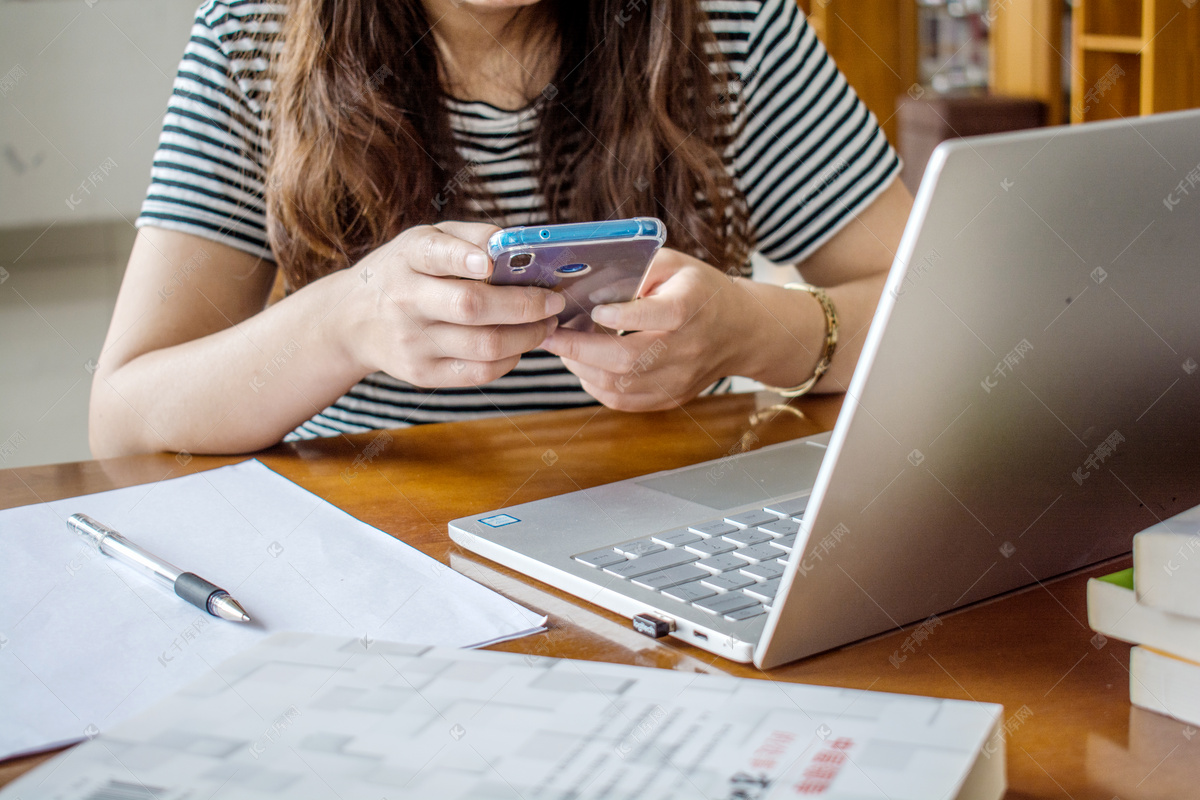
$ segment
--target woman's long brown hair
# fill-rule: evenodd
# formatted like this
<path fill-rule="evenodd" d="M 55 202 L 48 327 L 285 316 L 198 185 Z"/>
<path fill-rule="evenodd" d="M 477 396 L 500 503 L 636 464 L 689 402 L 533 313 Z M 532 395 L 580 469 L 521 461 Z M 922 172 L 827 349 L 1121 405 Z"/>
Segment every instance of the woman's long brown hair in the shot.
<path fill-rule="evenodd" d="M 271 151 L 266 192 L 269 240 L 291 290 L 352 264 L 408 227 L 450 219 L 481 218 L 458 185 L 471 173 L 453 143 L 440 75 L 439 56 L 421 0 L 290 0 L 269 110 Z M 668 244 L 723 269 L 740 269 L 751 250 L 744 202 L 721 158 L 731 133 L 723 65 L 708 66 L 719 55 L 698 0 L 543 0 L 538 9 L 557 25 L 559 62 L 553 81 L 541 91 L 537 106 L 539 158 L 534 171 L 552 223 L 645 215 L 662 217 L 669 230 Z"/>

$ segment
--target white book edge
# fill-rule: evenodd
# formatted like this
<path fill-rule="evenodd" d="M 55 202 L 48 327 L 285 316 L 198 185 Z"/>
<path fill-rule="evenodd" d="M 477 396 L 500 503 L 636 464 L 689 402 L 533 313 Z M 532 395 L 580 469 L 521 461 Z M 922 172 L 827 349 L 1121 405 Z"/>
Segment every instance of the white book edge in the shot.
<path fill-rule="evenodd" d="M 1136 534 L 1133 545 L 1135 590 L 1140 603 L 1194 619 L 1200 619 L 1200 535 L 1196 535 L 1200 527 L 1190 511 Z"/>
<path fill-rule="evenodd" d="M 1200 664 L 1161 653 L 1137 645 L 1131 651 L 1130 662 L 1130 698 L 1134 705 L 1171 717 L 1181 722 L 1200 726 Z"/>
<path fill-rule="evenodd" d="M 1007 790 L 1007 776 L 1006 731 L 1003 711 L 997 714 L 994 725 L 983 746 L 976 755 L 975 760 L 952 800 L 1002 800 Z"/>
<path fill-rule="evenodd" d="M 1088 625 L 1102 635 L 1130 643 L 1146 645 L 1195 661 L 1200 661 L 1200 621 L 1170 613 L 1139 603 L 1133 590 L 1092 577 L 1087 584 Z"/>

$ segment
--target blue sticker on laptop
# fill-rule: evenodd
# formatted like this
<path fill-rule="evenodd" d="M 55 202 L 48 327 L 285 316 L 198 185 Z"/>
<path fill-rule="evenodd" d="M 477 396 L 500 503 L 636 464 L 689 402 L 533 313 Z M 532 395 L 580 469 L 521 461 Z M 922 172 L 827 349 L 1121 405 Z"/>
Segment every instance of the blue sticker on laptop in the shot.
<path fill-rule="evenodd" d="M 507 514 L 500 514 L 480 519 L 479 522 L 494 528 L 502 527 L 520 522 L 520 520 Z"/>

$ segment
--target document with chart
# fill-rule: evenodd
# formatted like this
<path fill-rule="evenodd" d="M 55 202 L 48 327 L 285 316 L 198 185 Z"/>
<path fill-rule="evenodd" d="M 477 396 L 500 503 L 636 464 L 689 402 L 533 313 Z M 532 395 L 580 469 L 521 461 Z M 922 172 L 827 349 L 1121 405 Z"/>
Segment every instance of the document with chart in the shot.
<path fill-rule="evenodd" d="M 717 798 L 741 800 L 805 797 L 906 800 L 933 798 L 999 799 L 1006 783 L 1001 707 L 997 705 L 494 652 L 454 650 L 304 634 L 277 634 L 235 657 L 150 710 L 48 762 L 0 792 L 0 798 L 250 798 L 343 798 L 362 797 L 515 800 L 546 798 Z"/>

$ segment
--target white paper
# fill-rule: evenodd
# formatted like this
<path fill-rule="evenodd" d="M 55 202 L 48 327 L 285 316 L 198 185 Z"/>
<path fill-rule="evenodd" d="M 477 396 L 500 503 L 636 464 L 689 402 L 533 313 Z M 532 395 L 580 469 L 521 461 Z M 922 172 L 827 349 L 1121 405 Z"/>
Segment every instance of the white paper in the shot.
<path fill-rule="evenodd" d="M 134 715 L 272 632 L 295 631 L 456 647 L 477 646 L 538 631 L 546 619 L 471 580 L 413 548 L 360 521 L 252 460 L 184 477 L 87 496 L 0 511 L 0 759 L 90 737 Z M 99 553 L 66 527 L 65 518 L 82 512 L 117 530 L 158 557 L 224 588 L 245 607 L 254 622 L 243 625 L 212 618 L 142 573 Z"/>
<path fill-rule="evenodd" d="M 262 642 L 138 717 L 38 768 L 0 793 L 2 799 L 53 800 L 64 797 L 244 800 L 377 797 L 449 800 L 513 800 L 568 797 L 580 800 L 771 800 L 817 796 L 831 800 L 998 800 L 1004 793 L 1004 755 L 988 760 L 979 754 L 1003 718 L 997 705 L 502 653 L 461 651 L 287 634 Z M 968 792 L 962 786 L 972 771 L 978 776 Z"/>

